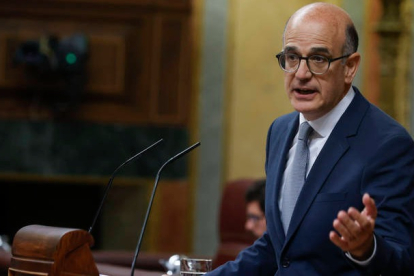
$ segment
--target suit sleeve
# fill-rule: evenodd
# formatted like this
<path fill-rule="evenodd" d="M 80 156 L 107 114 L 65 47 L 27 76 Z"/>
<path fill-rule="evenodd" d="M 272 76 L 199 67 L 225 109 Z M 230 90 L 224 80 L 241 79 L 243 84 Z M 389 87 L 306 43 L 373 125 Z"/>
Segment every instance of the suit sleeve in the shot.
<path fill-rule="evenodd" d="M 266 231 L 262 237 L 255 241 L 255 243 L 246 249 L 239 253 L 235 261 L 228 262 L 211 272 L 206 274 L 206 276 L 219 276 L 217 275 L 226 276 L 242 276 L 261 275 L 265 276 L 267 275 L 272 276 L 276 273 L 277 269 L 274 251 L 269 237 Z"/>
<path fill-rule="evenodd" d="M 363 193 L 367 192 L 375 199 L 378 210 L 378 215 L 376 220 L 375 233 L 377 241 L 377 251 L 371 263 L 362 270 L 370 271 L 366 274 L 380 275 L 413 275 L 414 267 L 414 165 L 414 144 L 411 138 L 408 134 L 395 136 L 384 142 L 374 156 L 369 164 L 365 169 L 361 185 Z"/>

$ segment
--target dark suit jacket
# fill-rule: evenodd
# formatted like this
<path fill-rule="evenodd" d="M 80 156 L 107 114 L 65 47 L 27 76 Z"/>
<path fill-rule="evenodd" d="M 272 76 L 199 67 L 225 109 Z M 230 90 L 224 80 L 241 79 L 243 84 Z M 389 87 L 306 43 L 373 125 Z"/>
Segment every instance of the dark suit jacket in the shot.
<path fill-rule="evenodd" d="M 283 230 L 278 205 L 278 200 L 283 173 L 286 165 L 287 154 L 298 128 L 298 113 L 294 112 L 276 119 L 271 126 L 268 133 L 266 155 L 266 204 L 267 232 L 250 247 L 240 253 L 236 261 L 227 263 L 208 275 L 367 275 L 414 275 L 414 142 L 405 129 L 390 117 L 371 104 L 354 88 L 356 92 L 355 97 L 335 127 L 312 167 L 297 202 L 286 238 Z M 362 197 L 364 193 L 369 193 L 375 200 L 378 210 L 375 231 L 377 246 L 376 254 L 368 266 L 362 267 L 351 262 L 340 249 L 329 240 L 329 233 L 333 228 L 333 222 L 339 210 L 346 210 L 352 206 L 363 210 Z"/>

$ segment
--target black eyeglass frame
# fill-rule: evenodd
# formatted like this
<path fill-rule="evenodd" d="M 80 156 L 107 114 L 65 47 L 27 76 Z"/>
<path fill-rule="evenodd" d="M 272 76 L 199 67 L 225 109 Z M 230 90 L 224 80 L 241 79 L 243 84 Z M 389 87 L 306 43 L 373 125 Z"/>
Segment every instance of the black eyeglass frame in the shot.
<path fill-rule="evenodd" d="M 291 71 L 284 69 L 282 65 L 281 64 L 280 57 L 285 54 L 287 54 L 282 51 L 276 55 L 276 57 L 278 60 L 279 65 L 282 70 L 288 73 L 295 73 L 299 68 L 302 60 L 306 60 L 306 64 L 312 74 L 318 75 L 322 75 L 326 73 L 329 70 L 331 62 L 333 62 L 342 59 L 347 58 L 352 55 L 352 53 L 335 58 L 328 58 L 324 56 L 320 55 L 313 55 L 306 57 L 300 56 L 296 54 L 292 54 L 295 55 L 300 59 L 296 68 L 296 69 Z M 316 57 L 320 57 L 324 59 L 327 59 L 328 63 L 328 65 L 326 69 L 323 73 L 317 73 L 313 72 L 313 71 L 309 65 L 309 59 L 316 56 Z"/>

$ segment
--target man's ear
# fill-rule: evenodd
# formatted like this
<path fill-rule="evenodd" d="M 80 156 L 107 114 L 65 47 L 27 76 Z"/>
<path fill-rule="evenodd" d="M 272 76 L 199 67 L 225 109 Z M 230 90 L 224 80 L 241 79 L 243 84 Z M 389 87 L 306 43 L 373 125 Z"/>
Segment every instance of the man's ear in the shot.
<path fill-rule="evenodd" d="M 353 53 L 352 55 L 347 58 L 345 66 L 345 81 L 347 84 L 351 84 L 357 72 L 357 70 L 359 66 L 361 57 L 359 53 Z"/>

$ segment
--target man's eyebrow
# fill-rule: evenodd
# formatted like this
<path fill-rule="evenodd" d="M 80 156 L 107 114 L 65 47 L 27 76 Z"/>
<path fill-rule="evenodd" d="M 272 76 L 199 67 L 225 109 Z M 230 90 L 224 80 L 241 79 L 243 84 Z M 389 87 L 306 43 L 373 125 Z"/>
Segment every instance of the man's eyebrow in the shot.
<path fill-rule="evenodd" d="M 283 51 L 284 52 L 290 52 L 297 51 L 297 47 L 293 46 L 288 46 L 284 48 Z"/>
<path fill-rule="evenodd" d="M 310 53 L 322 53 L 330 55 L 331 54 L 327 47 L 312 47 L 310 51 Z M 283 52 L 297 52 L 298 50 L 299 49 L 295 46 L 286 46 L 283 50 Z"/>

